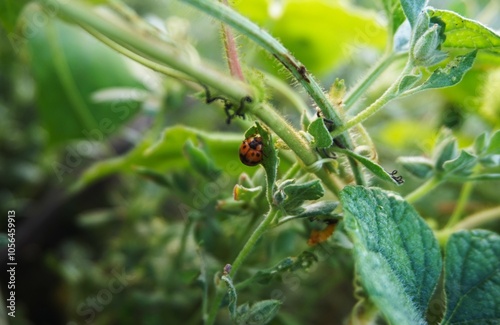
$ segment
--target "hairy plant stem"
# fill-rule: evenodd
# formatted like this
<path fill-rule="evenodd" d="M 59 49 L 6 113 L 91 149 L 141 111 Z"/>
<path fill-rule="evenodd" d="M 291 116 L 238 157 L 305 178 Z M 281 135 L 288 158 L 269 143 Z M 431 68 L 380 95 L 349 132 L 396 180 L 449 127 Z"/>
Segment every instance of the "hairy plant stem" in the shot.
<path fill-rule="evenodd" d="M 221 29 L 227 58 L 227 60 L 230 72 L 233 77 L 237 78 L 242 81 L 246 81 L 245 80 L 241 67 L 237 50 L 236 42 L 234 36 L 232 32 L 227 25 L 222 23 Z M 228 0 L 220 0 L 224 5 L 228 6 Z"/>
<path fill-rule="evenodd" d="M 323 90 L 313 77 L 309 73 L 303 64 L 299 61 L 280 43 L 268 33 L 252 22 L 232 9 L 217 2 L 206 0 L 181 0 L 224 22 L 255 42 L 271 54 L 286 67 L 301 84 L 322 111 L 324 117 L 334 122 L 335 126 L 341 127 L 344 123 L 340 115 L 337 111 L 339 107 L 335 107 L 325 94 Z M 364 184 L 364 177 L 357 163 L 353 160 L 349 159 L 350 164 L 355 178 L 360 184 Z M 339 132 L 336 136 L 347 148 L 352 149 L 353 144 L 348 134 L 341 134 L 348 129 L 343 128 L 343 132 Z"/>
<path fill-rule="evenodd" d="M 353 105 L 379 77 L 394 61 L 407 55 L 406 53 L 398 53 L 390 52 L 381 57 L 374 67 L 369 71 L 361 81 L 354 86 L 350 92 L 348 92 L 344 99 L 345 111 L 347 111 L 352 108 Z"/>
<path fill-rule="evenodd" d="M 272 206 L 271 209 L 262 221 L 251 235 L 239 253 L 235 260 L 231 265 L 232 266 L 230 276 L 234 279 L 235 275 L 245 259 L 246 259 L 253 249 L 256 243 L 260 238 L 268 229 L 272 221 L 275 217 L 279 210 Z M 225 293 L 225 285 L 220 281 L 216 289 L 216 294 L 211 307 L 207 320 L 205 324 L 210 325 L 214 323 L 216 316 Z"/>
<path fill-rule="evenodd" d="M 118 25 L 107 19 L 96 12 L 90 7 L 78 1 L 74 1 L 56 2 L 57 6 L 54 7 L 54 2 L 50 0 L 38 0 L 52 15 L 55 10 L 56 13 L 81 26 L 86 25 L 116 43 L 138 54 L 146 57 L 150 60 L 169 66 L 187 75 L 201 83 L 206 84 L 222 92 L 233 100 L 238 101 L 242 98 L 248 96 L 253 97 L 253 89 L 248 85 L 236 79 L 229 77 L 206 64 L 202 62 L 193 62 L 187 58 L 183 50 L 152 36 L 141 34 L 124 24 Z"/>

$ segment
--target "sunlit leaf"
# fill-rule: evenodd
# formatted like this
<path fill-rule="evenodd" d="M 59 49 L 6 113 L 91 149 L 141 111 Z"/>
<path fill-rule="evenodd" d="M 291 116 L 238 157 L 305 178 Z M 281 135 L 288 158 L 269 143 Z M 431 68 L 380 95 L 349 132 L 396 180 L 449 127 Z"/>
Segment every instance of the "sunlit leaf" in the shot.
<path fill-rule="evenodd" d="M 443 21 L 446 25 L 445 31 L 446 39 L 442 46 L 446 47 L 464 48 L 479 49 L 483 49 L 500 53 L 500 35 L 487 27 L 478 22 L 461 16 L 455 12 L 431 8 L 427 10 L 431 17 L 436 17 Z"/>

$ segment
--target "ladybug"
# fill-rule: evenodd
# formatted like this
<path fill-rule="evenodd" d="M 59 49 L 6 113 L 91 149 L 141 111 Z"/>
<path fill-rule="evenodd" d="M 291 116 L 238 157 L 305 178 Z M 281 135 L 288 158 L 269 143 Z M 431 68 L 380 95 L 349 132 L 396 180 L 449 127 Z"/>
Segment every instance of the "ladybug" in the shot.
<path fill-rule="evenodd" d="M 243 141 L 239 149 L 239 154 L 241 162 L 246 165 L 251 166 L 255 166 L 262 162 L 263 156 L 263 142 L 262 137 L 257 135 L 253 135 Z"/>

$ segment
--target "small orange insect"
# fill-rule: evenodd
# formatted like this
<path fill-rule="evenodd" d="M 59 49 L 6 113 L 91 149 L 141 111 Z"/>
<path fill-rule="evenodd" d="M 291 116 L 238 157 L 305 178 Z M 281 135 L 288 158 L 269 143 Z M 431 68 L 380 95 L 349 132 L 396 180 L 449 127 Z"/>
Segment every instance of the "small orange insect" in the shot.
<path fill-rule="evenodd" d="M 239 154 L 241 162 L 246 165 L 251 166 L 255 166 L 262 162 L 263 156 L 263 142 L 262 138 L 258 135 L 253 135 L 243 141 L 239 149 Z"/>

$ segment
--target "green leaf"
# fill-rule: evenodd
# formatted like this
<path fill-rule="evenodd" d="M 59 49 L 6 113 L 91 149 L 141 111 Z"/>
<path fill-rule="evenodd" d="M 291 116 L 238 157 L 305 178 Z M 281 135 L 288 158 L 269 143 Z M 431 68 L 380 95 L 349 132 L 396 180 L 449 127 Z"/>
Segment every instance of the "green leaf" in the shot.
<path fill-rule="evenodd" d="M 496 131 L 491 137 L 490 139 L 484 139 L 483 137 L 479 137 L 474 144 L 475 151 L 482 150 L 479 159 L 480 164 L 486 167 L 490 167 L 494 168 L 495 167 L 500 166 L 500 131 Z"/>
<path fill-rule="evenodd" d="M 323 118 L 319 118 L 310 123 L 308 128 L 308 132 L 314 137 L 315 144 L 317 148 L 327 148 L 332 147 L 333 139 L 330 133 L 326 127 Z"/>
<path fill-rule="evenodd" d="M 473 145 L 474 149 L 474 153 L 477 155 L 481 155 L 482 154 L 487 150 L 490 145 L 490 140 L 488 135 L 487 132 L 485 132 L 478 136 L 475 140 Z"/>
<path fill-rule="evenodd" d="M 208 155 L 205 151 L 194 145 L 191 139 L 187 139 L 184 146 L 184 151 L 190 163 L 194 170 L 198 172 L 200 175 L 204 176 L 209 180 L 214 180 L 218 178 L 221 172 L 221 170 L 215 167 L 214 159 Z"/>
<path fill-rule="evenodd" d="M 229 300 L 228 307 L 232 319 L 235 320 L 237 317 L 237 310 L 236 306 L 237 302 L 237 293 L 233 283 L 232 278 L 227 274 L 225 274 L 221 276 L 221 280 L 225 282 L 227 286 L 227 291 Z"/>
<path fill-rule="evenodd" d="M 30 28 L 37 31 L 27 42 L 28 53 L 37 91 L 37 102 L 40 115 L 43 125 L 48 132 L 50 144 L 59 144 L 70 139 L 85 139 L 89 141 L 101 141 L 115 132 L 138 112 L 140 108 L 139 101 L 131 94 L 122 100 L 96 103 L 92 97 L 96 92 L 108 88 L 129 88 L 144 90 L 144 86 L 136 79 L 126 66 L 122 56 L 104 45 L 77 27 L 69 25 L 53 18 L 47 17 L 47 23 L 40 26 L 35 25 L 36 19 L 28 19 Z M 41 14 L 40 10 L 30 10 L 27 16 L 31 15 Z"/>
<path fill-rule="evenodd" d="M 25 5 L 30 1 L 26 0 L 4 0 L 0 2 L 0 22 L 4 28 L 8 33 L 8 37 L 12 44 L 17 53 L 19 49 L 14 44 L 19 41 L 26 39 L 28 35 L 19 34 L 20 31 L 15 31 L 15 27 L 20 14 Z"/>
<path fill-rule="evenodd" d="M 409 91 L 412 93 L 418 92 L 427 89 L 449 87 L 454 85 L 460 82 L 465 74 L 472 66 L 476 56 L 477 52 L 476 50 L 464 55 L 458 56 L 447 64 L 445 68 L 437 68 L 427 80 L 421 85 Z"/>
<path fill-rule="evenodd" d="M 458 154 L 458 146 L 456 141 L 457 140 L 450 136 L 445 136 L 439 144 L 435 148 L 433 154 L 433 158 L 436 170 L 441 171 L 445 170 L 443 166 L 446 161 L 452 160 L 456 158 Z"/>
<path fill-rule="evenodd" d="M 487 154 L 500 155 L 500 130 L 497 130 L 491 137 L 490 141 L 489 142 L 488 148 L 486 151 Z"/>
<path fill-rule="evenodd" d="M 146 136 L 142 142 L 124 156 L 113 158 L 96 163 L 86 170 L 79 180 L 75 187 L 85 186 L 104 177 L 118 172 L 127 173 L 135 172 L 137 167 L 141 166 L 155 171 L 159 173 L 163 173 L 167 170 L 174 171 L 187 170 L 190 165 L 188 160 L 183 153 L 183 146 L 189 138 L 195 145 L 201 140 L 214 159 L 215 165 L 221 167 L 224 174 L 236 177 L 244 171 L 251 168 L 244 165 L 239 161 L 238 150 L 242 140 L 241 134 L 209 132 L 204 132 L 200 130 L 180 125 L 166 128 L 161 137 L 158 141 L 154 142 Z"/>
<path fill-rule="evenodd" d="M 394 35 L 399 26 L 405 21 L 405 15 L 402 8 L 400 0 L 381 0 L 382 5 L 384 9 L 387 19 L 390 21 L 391 35 Z"/>
<path fill-rule="evenodd" d="M 407 171 L 418 178 L 422 179 L 426 179 L 432 176 L 434 169 L 434 163 L 430 159 L 423 157 L 417 156 L 415 157 L 398 157 L 397 162 L 401 164 Z"/>
<path fill-rule="evenodd" d="M 375 175 L 381 179 L 398 185 L 402 185 L 396 181 L 391 174 L 384 170 L 381 166 L 369 159 L 350 150 L 344 149 L 336 149 L 336 151 L 343 153 L 355 159 L 365 166 L 369 170 Z"/>
<path fill-rule="evenodd" d="M 249 188 L 239 184 L 236 184 L 233 190 L 233 195 L 235 200 L 238 201 L 249 202 L 259 195 L 262 191 L 262 186 L 260 186 Z"/>
<path fill-rule="evenodd" d="M 426 324 L 425 317 L 428 305 L 440 275 L 442 265 L 440 251 L 437 241 L 433 235 L 432 231 L 411 205 L 395 194 L 375 188 L 367 188 L 359 186 L 346 186 L 339 195 L 345 211 L 344 220 L 347 232 L 354 243 L 354 255 L 359 279 L 366 293 L 373 302 L 391 324 L 405 325 Z"/>
<path fill-rule="evenodd" d="M 438 24 L 433 24 L 415 41 L 413 49 L 411 54 L 412 62 L 414 66 L 423 67 L 427 67 L 435 65 L 441 62 L 447 58 L 447 53 L 440 51 L 441 44 L 444 40 L 444 36 L 442 32 L 442 27 Z"/>
<path fill-rule="evenodd" d="M 276 182 L 279 160 L 274 144 L 272 140 L 272 136 L 260 123 L 256 122 L 256 129 L 258 134 L 262 137 L 263 143 L 263 152 L 264 158 L 262 161 L 262 165 L 266 172 L 266 180 L 267 188 L 266 193 L 269 204 L 272 204 L 272 197 L 275 190 L 275 182 Z"/>
<path fill-rule="evenodd" d="M 446 311 L 441 325 L 454 324 L 500 324 L 500 318 L 500 235 L 484 230 L 473 230 L 471 231 L 463 231 L 453 234 L 446 245 L 444 282 L 446 297 Z"/>
<path fill-rule="evenodd" d="M 324 195 L 324 190 L 322 186 L 320 181 L 316 179 L 305 183 L 296 184 L 294 183 L 288 183 L 282 184 L 278 190 L 278 193 L 283 196 L 283 200 L 279 206 L 283 209 L 289 214 L 293 215 L 294 214 L 300 213 L 303 211 L 302 204 L 307 200 L 316 200 L 320 198 Z"/>
<path fill-rule="evenodd" d="M 164 173 L 160 173 L 154 170 L 144 167 L 139 166 L 135 168 L 135 170 L 138 174 L 147 178 L 161 186 L 167 187 L 172 189 L 175 188 L 172 180 L 169 176 L 171 175 L 167 175 Z"/>
<path fill-rule="evenodd" d="M 238 316 L 236 320 L 236 324 L 260 324 L 264 325 L 271 321 L 275 316 L 279 310 L 281 306 L 282 302 L 278 300 L 272 299 L 264 300 L 254 303 L 249 309 L 247 304 L 240 306 L 238 312 Z"/>
<path fill-rule="evenodd" d="M 456 13 L 451 11 L 430 8 L 427 10 L 431 17 L 438 18 L 446 24 L 445 32 L 446 38 L 445 42 L 443 43 L 443 47 L 481 49 L 484 49 L 498 53 L 500 53 L 500 35 L 487 27 L 476 21 L 463 17 Z"/>
<path fill-rule="evenodd" d="M 444 162 L 443 166 L 444 170 L 444 177 L 457 175 L 462 176 L 466 176 L 472 174 L 472 168 L 477 164 L 478 160 L 477 156 L 471 154 L 464 150 L 462 150 L 457 158 Z"/>
<path fill-rule="evenodd" d="M 322 216 L 333 216 L 332 213 L 338 206 L 338 202 L 334 201 L 321 201 L 302 207 L 305 209 L 295 217 L 300 218 L 310 218 Z"/>
<path fill-rule="evenodd" d="M 297 258 L 293 257 L 287 257 L 282 260 L 277 264 L 269 269 L 263 270 L 259 270 L 251 279 L 252 282 L 258 283 L 262 285 L 267 284 L 273 279 L 279 276 L 283 273 L 289 271 L 293 267 L 296 262 Z"/>
<path fill-rule="evenodd" d="M 401 80 L 398 86 L 397 94 L 401 94 L 410 89 L 422 78 L 422 74 L 411 74 L 409 75 L 405 75 Z"/>
<path fill-rule="evenodd" d="M 394 35 L 393 46 L 393 50 L 395 53 L 400 52 L 405 52 L 409 50 L 412 33 L 411 27 L 407 19 L 399 26 Z"/>
<path fill-rule="evenodd" d="M 427 0 L 401 0 L 402 9 L 403 9 L 405 15 L 410 23 L 410 24 L 413 28 L 416 24 L 417 18 L 426 5 L 427 4 Z"/>

